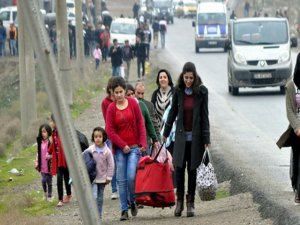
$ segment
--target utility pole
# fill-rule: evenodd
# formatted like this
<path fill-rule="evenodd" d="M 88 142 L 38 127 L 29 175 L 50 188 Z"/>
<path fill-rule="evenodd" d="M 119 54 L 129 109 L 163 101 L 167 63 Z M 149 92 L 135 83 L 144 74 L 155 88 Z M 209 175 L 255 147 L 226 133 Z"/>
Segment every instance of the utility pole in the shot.
<path fill-rule="evenodd" d="M 101 223 L 95 200 L 92 195 L 91 186 L 83 160 L 77 136 L 73 124 L 71 120 L 69 108 L 65 100 L 61 80 L 59 76 L 56 62 L 52 51 L 51 50 L 50 41 L 39 11 L 37 4 L 37 0 L 27 0 L 25 1 L 18 1 L 24 13 L 24 18 L 25 24 L 31 39 L 32 43 L 40 69 L 43 68 L 41 72 L 49 98 L 50 105 L 57 123 L 58 129 L 62 142 L 65 151 L 64 151 L 71 177 L 73 178 L 74 188 L 78 202 L 83 223 L 89 225 L 97 225 Z"/>
<path fill-rule="evenodd" d="M 101 8 L 100 10 L 101 7 L 100 2 L 102 0 L 95 0 L 95 14 L 96 20 L 94 22 L 95 27 L 96 27 L 98 22 L 99 22 Z"/>
<path fill-rule="evenodd" d="M 32 49 L 31 41 L 29 36 L 28 31 L 25 27 L 24 19 L 24 12 L 17 3 L 19 20 L 18 27 L 18 36 L 19 68 L 20 93 L 21 123 L 21 134 L 24 135 L 27 133 L 31 123 L 37 118 L 36 95 L 35 72 L 35 64 L 33 48 Z"/>
<path fill-rule="evenodd" d="M 75 6 L 76 24 L 75 30 L 76 34 L 76 61 L 78 72 L 80 76 L 80 77 L 82 80 L 85 76 L 84 71 L 85 73 L 84 66 L 84 45 L 83 34 L 82 15 L 82 1 L 80 0 L 75 0 Z"/>
<path fill-rule="evenodd" d="M 71 68 L 70 57 L 69 34 L 69 30 L 67 18 L 67 13 L 66 0 L 57 0 L 56 3 L 56 24 L 57 30 L 58 52 L 58 56 L 59 70 L 61 78 L 62 83 L 65 91 L 65 95 L 67 103 L 70 105 L 73 103 L 72 94 L 72 85 Z"/>

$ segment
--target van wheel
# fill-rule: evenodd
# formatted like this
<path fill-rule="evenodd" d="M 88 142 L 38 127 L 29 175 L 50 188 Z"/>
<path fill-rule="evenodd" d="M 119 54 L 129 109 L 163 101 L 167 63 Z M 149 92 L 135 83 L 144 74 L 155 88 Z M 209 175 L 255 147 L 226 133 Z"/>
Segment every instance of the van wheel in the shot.
<path fill-rule="evenodd" d="M 228 86 L 228 92 L 231 93 L 232 92 L 232 88 L 229 84 Z"/>
<path fill-rule="evenodd" d="M 224 52 L 226 53 L 227 52 L 227 48 L 225 46 L 224 48 Z"/>
<path fill-rule="evenodd" d="M 232 93 L 235 97 L 236 96 L 239 94 L 239 88 L 237 87 L 232 87 Z"/>
<path fill-rule="evenodd" d="M 199 48 L 196 44 L 195 46 L 195 52 L 198 53 L 199 53 Z"/>
<path fill-rule="evenodd" d="M 280 86 L 280 94 L 285 94 L 285 86 Z"/>

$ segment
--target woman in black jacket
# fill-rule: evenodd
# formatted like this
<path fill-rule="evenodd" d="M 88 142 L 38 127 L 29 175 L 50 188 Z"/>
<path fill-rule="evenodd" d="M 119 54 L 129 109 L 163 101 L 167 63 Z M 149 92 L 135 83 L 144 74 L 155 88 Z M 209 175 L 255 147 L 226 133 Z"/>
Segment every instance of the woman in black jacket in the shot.
<path fill-rule="evenodd" d="M 198 75 L 194 64 L 190 62 L 186 62 L 178 79 L 177 85 L 174 89 L 174 92 L 170 110 L 163 134 L 163 140 L 164 142 L 169 135 L 173 124 L 177 116 L 174 148 L 173 157 L 173 163 L 175 168 L 177 189 L 177 201 L 174 216 L 180 216 L 184 208 L 184 197 L 185 189 L 184 185 L 185 175 L 185 169 L 187 166 L 188 178 L 188 188 L 186 197 L 187 203 L 187 216 L 190 217 L 194 216 L 194 200 L 196 185 L 196 168 L 200 165 L 205 149 L 210 143 L 210 133 L 208 113 L 208 90 L 202 83 L 201 79 Z"/>

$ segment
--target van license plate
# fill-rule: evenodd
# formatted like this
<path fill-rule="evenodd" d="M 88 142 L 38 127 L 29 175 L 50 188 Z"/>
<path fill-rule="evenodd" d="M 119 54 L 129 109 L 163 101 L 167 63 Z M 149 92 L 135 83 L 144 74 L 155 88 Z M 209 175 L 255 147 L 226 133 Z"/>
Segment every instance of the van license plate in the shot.
<path fill-rule="evenodd" d="M 255 73 L 254 76 L 255 79 L 261 79 L 272 78 L 272 74 L 270 73 Z"/>
<path fill-rule="evenodd" d="M 208 44 L 211 45 L 217 45 L 217 42 L 215 41 L 209 41 Z"/>

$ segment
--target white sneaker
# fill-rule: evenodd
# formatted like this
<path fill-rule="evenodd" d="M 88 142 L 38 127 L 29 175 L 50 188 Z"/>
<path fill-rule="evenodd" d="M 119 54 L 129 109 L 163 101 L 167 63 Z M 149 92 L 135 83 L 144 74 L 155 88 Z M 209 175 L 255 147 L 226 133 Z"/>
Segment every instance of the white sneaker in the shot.
<path fill-rule="evenodd" d="M 115 200 L 118 199 L 118 194 L 119 193 L 116 192 L 112 193 L 111 198 L 111 200 Z"/>
<path fill-rule="evenodd" d="M 49 202 L 53 202 L 54 198 L 53 195 L 52 197 L 48 197 L 47 200 Z"/>

